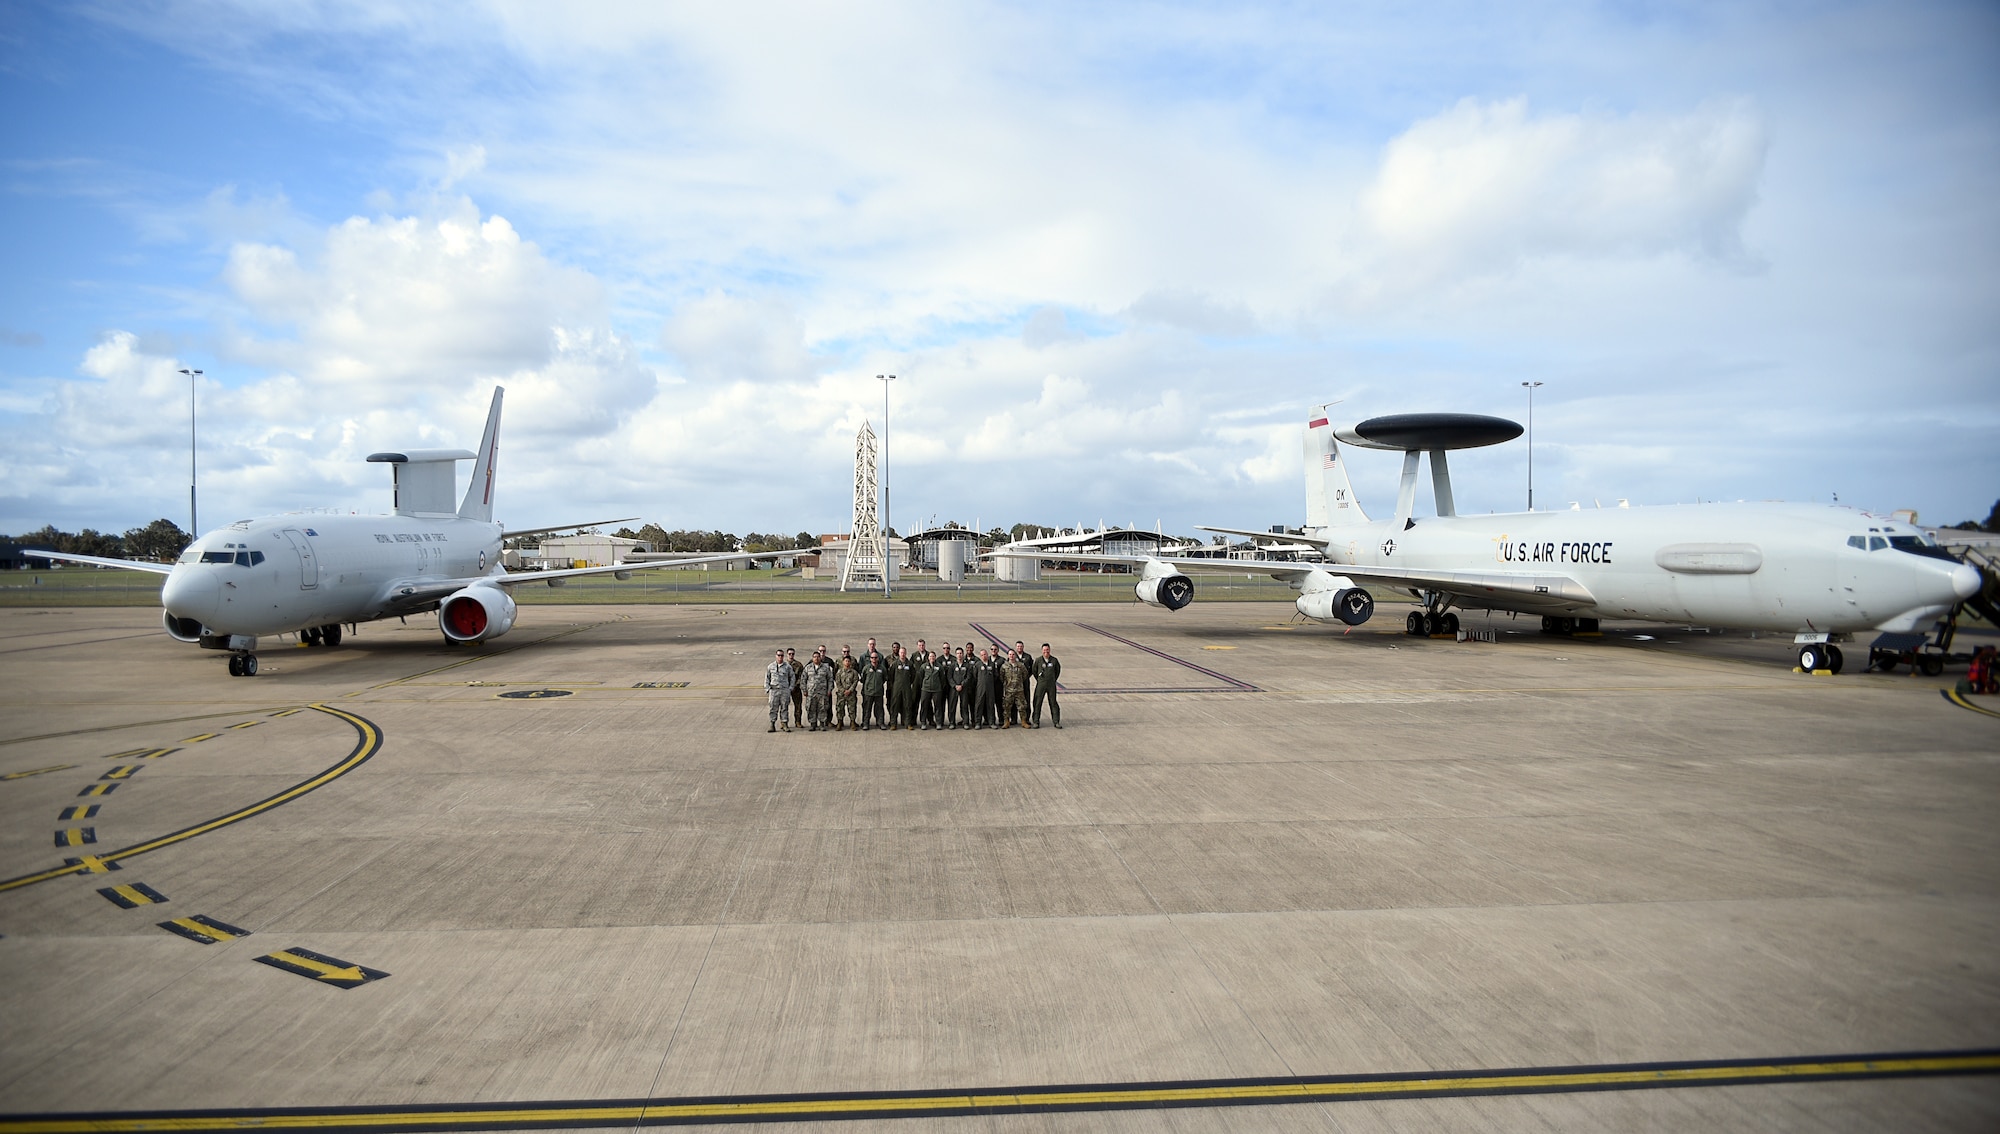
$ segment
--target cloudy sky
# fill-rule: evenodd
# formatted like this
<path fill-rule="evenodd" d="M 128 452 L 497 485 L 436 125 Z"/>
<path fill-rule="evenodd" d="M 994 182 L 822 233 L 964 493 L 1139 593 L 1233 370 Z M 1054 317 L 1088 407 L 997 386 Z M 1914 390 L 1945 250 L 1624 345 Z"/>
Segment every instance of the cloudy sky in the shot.
<path fill-rule="evenodd" d="M 1336 418 L 1443 409 L 1526 417 L 1523 381 L 1543 381 L 1535 406 L 1537 503 L 1779 498 L 1918 508 L 1932 522 L 1984 516 L 2000 486 L 2000 10 L 1983 3 L 1369 5 L 180 3 L 11 3 L 1 15 L 0 531 L 186 521 L 189 369 L 198 367 L 203 522 L 299 508 L 388 509 L 387 478 L 360 458 L 384 447 L 473 444 L 492 385 L 508 387 L 499 511 L 515 527 L 636 514 L 671 527 L 835 531 L 847 525 L 853 433 L 883 411 L 878 373 L 893 373 L 894 520 L 1260 524 L 1303 519 L 1298 432 L 1311 406 L 1340 398 Z M 1461 511 L 1522 507 L 1527 447 L 1520 441 L 1453 460 Z M 1392 503 L 1396 457 L 1375 452 L 1353 462 L 1363 502 Z"/>

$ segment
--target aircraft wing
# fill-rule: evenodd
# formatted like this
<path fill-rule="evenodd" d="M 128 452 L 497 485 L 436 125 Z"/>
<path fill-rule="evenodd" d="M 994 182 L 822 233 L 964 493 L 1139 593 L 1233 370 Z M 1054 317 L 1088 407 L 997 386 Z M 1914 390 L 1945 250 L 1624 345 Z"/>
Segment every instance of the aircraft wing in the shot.
<path fill-rule="evenodd" d="M 638 517 L 625 517 L 578 524 L 572 524 L 538 528 L 502 531 L 502 539 L 533 535 L 574 531 L 590 527 L 597 527 L 614 523 L 623 523 L 638 519 Z"/>
<path fill-rule="evenodd" d="M 769 552 L 765 553 L 723 553 L 678 560 L 537 571 L 526 571 L 447 579 L 417 578 L 393 582 L 386 590 L 384 601 L 389 611 L 412 610 L 441 600 L 466 587 L 478 584 L 511 587 L 577 577 L 696 566 L 712 563 L 741 562 L 777 558 L 786 553 Z"/>
<path fill-rule="evenodd" d="M 1242 536 L 1261 542 L 1286 542 L 1325 545 L 1325 539 L 1299 533 L 1279 533 L 1203 525 L 1197 525 L 1197 529 L 1217 533 Z"/>
<path fill-rule="evenodd" d="M 26 558 L 39 558 L 88 564 L 97 566 L 137 571 L 164 576 L 172 572 L 173 565 L 139 561 L 87 556 L 33 549 L 28 549 L 20 553 Z"/>
<path fill-rule="evenodd" d="M 1438 571 L 1337 564 L 1314 564 L 1282 561 L 1111 555 L 1076 553 L 998 553 L 1005 558 L 1031 558 L 1067 562 L 1115 563 L 1136 566 L 1157 562 L 1184 570 L 1261 573 L 1295 586 L 1316 571 L 1396 589 L 1444 592 L 1468 600 L 1467 606 L 1486 601 L 1504 602 L 1509 607 L 1545 607 L 1555 610 L 1594 605 L 1596 599 L 1582 584 L 1567 576 L 1554 573 L 1483 571 Z"/>

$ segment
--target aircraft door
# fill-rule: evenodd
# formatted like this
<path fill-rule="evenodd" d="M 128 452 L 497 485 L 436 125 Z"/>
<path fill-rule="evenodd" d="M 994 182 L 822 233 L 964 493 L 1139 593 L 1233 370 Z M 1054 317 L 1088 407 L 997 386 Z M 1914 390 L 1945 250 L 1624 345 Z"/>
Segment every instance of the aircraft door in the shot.
<path fill-rule="evenodd" d="M 315 589 L 318 581 L 318 566 L 314 550 L 305 536 L 299 530 L 287 529 L 283 533 L 297 551 L 300 561 L 301 576 L 300 589 L 305 590 Z"/>

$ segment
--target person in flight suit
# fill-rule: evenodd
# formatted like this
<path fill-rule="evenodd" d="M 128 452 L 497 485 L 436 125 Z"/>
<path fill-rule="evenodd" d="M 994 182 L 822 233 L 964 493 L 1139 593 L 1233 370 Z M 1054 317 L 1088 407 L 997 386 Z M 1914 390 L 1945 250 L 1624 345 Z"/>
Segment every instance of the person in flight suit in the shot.
<path fill-rule="evenodd" d="M 786 654 L 787 663 L 793 671 L 794 678 L 790 693 L 793 727 L 802 727 L 802 714 L 804 690 L 805 665 L 796 659 L 795 649 L 787 647 Z"/>
<path fill-rule="evenodd" d="M 806 669 L 807 689 L 806 700 L 808 731 L 826 731 L 831 727 L 831 702 L 835 672 L 823 651 L 816 651 Z"/>
<path fill-rule="evenodd" d="M 971 729 L 974 669 L 972 661 L 963 647 L 954 650 L 950 679 L 952 683 L 951 702 L 951 725 L 959 729 Z"/>
<path fill-rule="evenodd" d="M 932 654 L 929 661 L 920 665 L 920 681 L 921 691 L 918 715 L 920 729 L 943 728 L 941 718 L 948 660 Z"/>
<path fill-rule="evenodd" d="M 1040 727 L 1043 702 L 1047 702 L 1053 726 L 1057 729 L 1061 729 L 1059 704 L 1057 700 L 1058 682 L 1061 670 L 1061 662 L 1052 654 L 1050 643 L 1042 643 L 1040 657 L 1035 660 L 1036 688 L 1033 704 L 1032 727 Z"/>
<path fill-rule="evenodd" d="M 891 689 L 890 700 L 891 728 L 915 728 L 916 673 L 914 663 L 898 642 L 893 647 L 894 653 L 890 665 Z"/>
<path fill-rule="evenodd" d="M 860 678 L 860 670 L 851 654 L 844 650 L 835 674 L 834 688 L 835 731 L 859 727 L 857 707 Z"/>
<path fill-rule="evenodd" d="M 787 661 L 785 651 L 781 649 L 776 652 L 775 660 L 767 668 L 764 685 L 769 706 L 769 726 L 766 732 L 777 732 L 781 723 L 788 734 L 792 727 L 786 722 L 785 709 L 794 685 L 794 673 Z"/>
<path fill-rule="evenodd" d="M 989 651 L 981 650 L 974 661 L 972 685 L 973 691 L 973 719 L 975 728 L 982 730 L 994 722 L 996 705 L 995 700 L 997 689 L 997 668 Z"/>
<path fill-rule="evenodd" d="M 1026 681 L 1025 667 L 1017 656 L 1010 655 L 1004 662 L 1001 668 L 1002 689 L 1001 728 L 1007 729 L 1026 716 L 1023 703 Z"/>
<path fill-rule="evenodd" d="M 861 730 L 866 731 L 872 726 L 877 729 L 888 727 L 884 710 L 885 693 L 889 675 L 889 663 L 875 648 L 871 645 L 860 666 Z"/>

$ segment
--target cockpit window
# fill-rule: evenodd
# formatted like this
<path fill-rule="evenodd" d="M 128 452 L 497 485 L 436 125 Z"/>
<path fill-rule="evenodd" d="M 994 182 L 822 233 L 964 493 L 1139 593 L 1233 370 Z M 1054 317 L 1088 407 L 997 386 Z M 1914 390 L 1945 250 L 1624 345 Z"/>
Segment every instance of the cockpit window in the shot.
<path fill-rule="evenodd" d="M 1915 536 L 1893 535 L 1889 537 L 1890 546 L 1900 550 L 1913 551 L 1926 546 L 1923 540 Z"/>
<path fill-rule="evenodd" d="M 199 561 L 203 563 L 222 564 L 232 564 L 246 567 L 260 564 L 266 559 L 262 551 L 242 551 L 212 550 L 200 553 Z"/>
<path fill-rule="evenodd" d="M 1888 545 L 1886 540 L 1882 537 L 1878 535 L 1869 537 L 1870 550 L 1878 550 L 1886 548 Z"/>
<path fill-rule="evenodd" d="M 201 563 L 219 563 L 223 564 L 232 563 L 235 557 L 233 552 L 227 551 L 208 551 L 201 554 Z"/>
<path fill-rule="evenodd" d="M 1867 550 L 1867 537 L 1857 535 L 1848 537 L 1847 542 L 1848 546 L 1863 550 Z"/>

